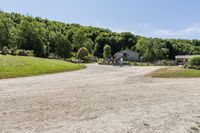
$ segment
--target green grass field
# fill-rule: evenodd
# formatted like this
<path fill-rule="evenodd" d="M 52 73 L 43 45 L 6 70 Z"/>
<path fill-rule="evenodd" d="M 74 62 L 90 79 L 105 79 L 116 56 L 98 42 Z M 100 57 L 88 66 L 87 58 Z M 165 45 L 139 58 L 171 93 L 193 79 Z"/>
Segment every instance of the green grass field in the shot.
<path fill-rule="evenodd" d="M 151 73 L 146 76 L 161 78 L 200 78 L 200 70 L 186 69 L 179 67 L 165 67 L 167 68 L 162 68 Z"/>
<path fill-rule="evenodd" d="M 7 55 L 8 56 L 0 55 L 0 79 L 5 78 L 11 78 L 18 77 L 31 76 L 36 75 L 53 73 L 60 72 L 68 71 L 77 70 L 84 68 L 85 68 L 85 66 L 71 63 L 64 61 L 57 60 L 47 59 L 32 57 L 13 56 Z"/>

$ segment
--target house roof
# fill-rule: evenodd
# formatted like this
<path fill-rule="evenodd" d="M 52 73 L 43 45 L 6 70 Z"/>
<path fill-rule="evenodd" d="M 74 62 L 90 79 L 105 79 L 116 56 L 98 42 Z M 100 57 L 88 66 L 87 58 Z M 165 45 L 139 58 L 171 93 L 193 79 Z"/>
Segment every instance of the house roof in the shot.
<path fill-rule="evenodd" d="M 140 53 L 130 50 L 125 50 L 118 52 L 115 54 L 122 53 L 135 53 L 139 54 Z"/>
<path fill-rule="evenodd" d="M 189 59 L 195 57 L 200 57 L 200 55 L 179 55 L 174 58 L 179 59 Z"/>

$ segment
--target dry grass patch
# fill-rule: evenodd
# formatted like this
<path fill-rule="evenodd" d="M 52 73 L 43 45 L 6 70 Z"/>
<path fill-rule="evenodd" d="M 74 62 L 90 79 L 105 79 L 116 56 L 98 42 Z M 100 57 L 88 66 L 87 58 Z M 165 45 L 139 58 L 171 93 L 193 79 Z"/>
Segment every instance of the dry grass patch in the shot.
<path fill-rule="evenodd" d="M 200 78 L 200 70 L 186 69 L 179 67 L 164 67 L 166 68 L 162 68 L 155 71 L 147 75 L 147 76 L 161 78 Z"/>

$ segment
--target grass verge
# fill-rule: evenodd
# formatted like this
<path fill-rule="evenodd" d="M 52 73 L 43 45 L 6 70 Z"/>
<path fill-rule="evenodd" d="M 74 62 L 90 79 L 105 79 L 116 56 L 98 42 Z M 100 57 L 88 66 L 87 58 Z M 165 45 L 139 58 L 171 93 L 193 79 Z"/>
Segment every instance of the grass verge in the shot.
<path fill-rule="evenodd" d="M 31 76 L 36 75 L 53 73 L 60 72 L 78 70 L 84 68 L 85 68 L 85 66 L 71 63 L 64 61 L 47 59 L 32 57 L 13 56 L 7 55 L 8 56 L 0 55 L 0 79 L 7 78 L 23 77 L 27 76 Z"/>
<path fill-rule="evenodd" d="M 140 62 L 130 62 L 130 65 L 133 66 L 155 66 L 151 63 L 148 63 Z"/>
<path fill-rule="evenodd" d="M 200 78 L 200 70 L 186 69 L 179 67 L 164 67 L 166 68 L 162 68 L 155 71 L 147 75 L 147 76 L 160 78 Z"/>

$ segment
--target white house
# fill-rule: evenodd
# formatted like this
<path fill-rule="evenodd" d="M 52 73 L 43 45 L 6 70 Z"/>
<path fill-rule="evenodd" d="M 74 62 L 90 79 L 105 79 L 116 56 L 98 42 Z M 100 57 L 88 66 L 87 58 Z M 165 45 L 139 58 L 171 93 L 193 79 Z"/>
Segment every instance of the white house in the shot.
<path fill-rule="evenodd" d="M 125 51 L 121 51 L 115 54 L 114 57 L 117 59 L 123 58 L 124 61 L 140 61 L 140 58 L 139 53 L 136 52 L 131 50 L 123 50 Z"/>

